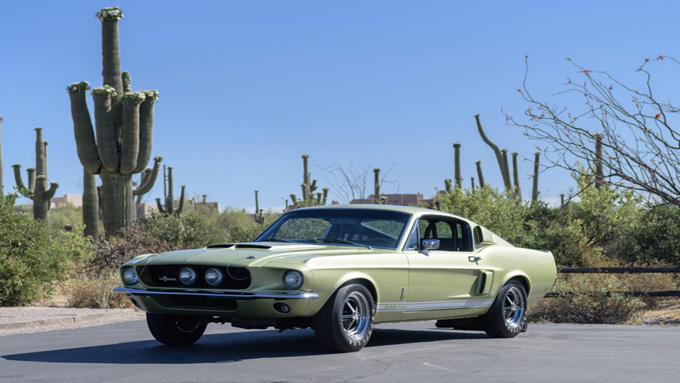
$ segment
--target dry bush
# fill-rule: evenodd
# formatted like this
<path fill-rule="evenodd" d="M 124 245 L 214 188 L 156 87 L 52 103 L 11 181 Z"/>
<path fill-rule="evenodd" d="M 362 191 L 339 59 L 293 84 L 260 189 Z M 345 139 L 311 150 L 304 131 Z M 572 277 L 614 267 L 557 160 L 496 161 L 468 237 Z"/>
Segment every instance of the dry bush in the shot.
<path fill-rule="evenodd" d="M 82 279 L 73 279 L 67 282 L 64 289 L 67 301 L 70 307 L 83 308 L 106 308 L 110 309 L 123 308 L 133 308 L 132 303 L 122 294 L 112 292 L 113 288 L 121 284 L 118 272 L 102 276 L 86 277 Z"/>
<path fill-rule="evenodd" d="M 631 297 L 617 292 L 635 291 L 680 290 L 680 280 L 677 275 L 656 273 L 652 274 L 567 274 L 561 275 L 552 291 L 567 295 L 552 298 L 547 297 L 531 307 L 528 313 L 530 321 L 543 322 L 568 323 L 603 323 L 607 324 L 624 323 L 638 323 L 642 311 L 656 308 L 664 298 L 648 297 Z M 645 265 L 645 267 L 662 267 L 658 264 Z M 635 265 L 642 268 L 644 265 Z"/>

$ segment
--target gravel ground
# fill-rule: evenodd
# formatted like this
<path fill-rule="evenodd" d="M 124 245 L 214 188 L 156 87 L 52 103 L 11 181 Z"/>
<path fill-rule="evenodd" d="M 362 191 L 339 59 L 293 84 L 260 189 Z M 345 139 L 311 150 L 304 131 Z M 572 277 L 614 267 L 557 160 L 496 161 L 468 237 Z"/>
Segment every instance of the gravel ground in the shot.
<path fill-rule="evenodd" d="M 78 328 L 95 326 L 119 322 L 141 320 L 145 319 L 144 312 L 132 309 L 92 309 L 70 308 L 40 307 L 0 307 L 0 336 Z"/>

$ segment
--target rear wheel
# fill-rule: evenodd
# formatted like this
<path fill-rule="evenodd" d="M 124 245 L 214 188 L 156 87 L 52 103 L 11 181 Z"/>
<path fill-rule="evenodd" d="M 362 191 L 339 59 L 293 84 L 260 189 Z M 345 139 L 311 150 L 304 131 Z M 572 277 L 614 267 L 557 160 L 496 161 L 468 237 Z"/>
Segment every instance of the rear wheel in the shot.
<path fill-rule="evenodd" d="M 148 328 L 156 340 L 167 345 L 189 345 L 195 343 L 203 334 L 208 324 L 197 321 L 194 317 L 156 314 L 147 313 L 146 316 Z"/>
<path fill-rule="evenodd" d="M 372 334 L 375 311 L 375 306 L 372 294 L 361 284 L 349 284 L 338 289 L 314 318 L 313 322 L 315 333 L 320 342 L 330 350 L 338 352 L 347 352 L 358 351 L 367 344 Z"/>
<path fill-rule="evenodd" d="M 515 280 L 511 280 L 507 284 L 503 286 L 487 314 L 485 314 L 485 332 L 490 336 L 496 338 L 511 338 L 517 336 L 526 326 L 526 317 L 527 297 L 525 288 L 521 283 Z"/>

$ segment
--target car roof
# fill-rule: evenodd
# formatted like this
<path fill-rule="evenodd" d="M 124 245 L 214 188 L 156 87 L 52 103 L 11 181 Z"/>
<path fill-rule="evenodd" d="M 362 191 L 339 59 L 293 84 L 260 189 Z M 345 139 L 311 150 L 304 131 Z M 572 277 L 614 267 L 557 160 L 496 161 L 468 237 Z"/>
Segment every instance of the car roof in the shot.
<path fill-rule="evenodd" d="M 432 214 L 456 218 L 467 222 L 472 225 L 477 225 L 477 224 L 469 220 L 459 216 L 437 210 L 411 206 L 392 205 L 370 204 L 350 204 L 348 205 L 325 205 L 299 208 L 291 211 L 323 210 L 332 209 L 343 209 L 366 210 L 382 210 L 406 213 L 419 216 Z"/>

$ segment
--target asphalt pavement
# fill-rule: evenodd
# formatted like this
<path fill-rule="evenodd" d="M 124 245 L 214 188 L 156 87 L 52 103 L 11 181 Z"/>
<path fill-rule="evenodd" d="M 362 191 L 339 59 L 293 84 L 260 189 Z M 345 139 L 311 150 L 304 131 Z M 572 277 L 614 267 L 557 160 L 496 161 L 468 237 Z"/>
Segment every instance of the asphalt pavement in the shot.
<path fill-rule="evenodd" d="M 378 325 L 367 347 L 359 352 L 343 354 L 328 353 L 319 347 L 312 331 L 241 330 L 225 325 L 211 324 L 203 337 L 193 346 L 171 347 L 161 345 L 152 338 L 143 319 L 128 322 L 66 330 L 4 336 L 0 338 L 0 381 L 4 383 L 23 382 L 325 382 L 604 382 L 679 382 L 680 375 L 680 328 L 656 326 L 532 324 L 527 332 L 513 339 L 493 339 L 480 332 L 464 332 L 435 328 L 433 321 Z"/>

